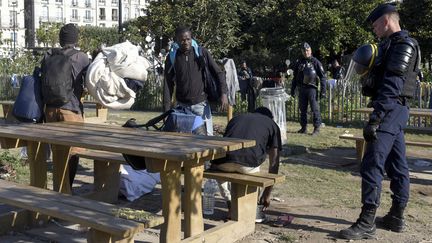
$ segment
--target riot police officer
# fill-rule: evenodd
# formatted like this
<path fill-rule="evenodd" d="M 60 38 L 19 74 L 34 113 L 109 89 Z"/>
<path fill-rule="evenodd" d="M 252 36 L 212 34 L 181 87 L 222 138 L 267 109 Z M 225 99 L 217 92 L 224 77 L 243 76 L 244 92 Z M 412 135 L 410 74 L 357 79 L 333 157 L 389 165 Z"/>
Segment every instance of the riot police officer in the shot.
<path fill-rule="evenodd" d="M 313 123 L 314 129 L 312 135 L 315 135 L 319 133 L 321 122 L 321 117 L 318 102 L 318 88 L 320 88 L 320 98 L 325 97 L 325 93 L 326 77 L 325 72 L 321 63 L 318 59 L 312 56 L 312 51 L 310 45 L 306 42 L 302 44 L 302 51 L 303 57 L 296 61 L 291 68 L 294 73 L 291 89 L 291 96 L 295 97 L 295 91 L 296 87 L 299 87 L 299 97 L 300 121 L 301 128 L 297 133 L 307 133 L 307 110 L 309 104 L 313 114 Z"/>
<path fill-rule="evenodd" d="M 363 130 L 364 139 L 367 143 L 364 157 L 361 165 L 362 187 L 362 209 L 358 220 L 349 228 L 340 231 L 340 237 L 346 239 L 353 240 L 357 239 L 374 238 L 376 229 L 375 222 L 375 215 L 380 202 L 381 186 L 385 170 L 390 180 L 390 188 L 392 192 L 392 205 L 389 212 L 382 218 L 381 222 L 384 227 L 394 232 L 402 232 L 405 227 L 403 214 L 408 202 L 409 194 L 409 174 L 405 151 L 404 129 L 408 120 L 409 110 L 407 100 L 413 96 L 416 88 L 416 77 L 419 69 L 420 55 L 420 49 L 416 40 L 410 37 L 406 31 L 401 30 L 399 23 L 399 16 L 394 4 L 381 4 L 372 11 L 367 20 L 372 24 L 373 30 L 377 37 L 384 40 L 378 45 L 365 45 L 361 47 L 354 53 L 352 61 L 355 65 L 354 70 L 361 75 L 362 89 L 363 94 L 371 97 L 371 104 L 373 111 L 370 115 L 369 121 Z"/>

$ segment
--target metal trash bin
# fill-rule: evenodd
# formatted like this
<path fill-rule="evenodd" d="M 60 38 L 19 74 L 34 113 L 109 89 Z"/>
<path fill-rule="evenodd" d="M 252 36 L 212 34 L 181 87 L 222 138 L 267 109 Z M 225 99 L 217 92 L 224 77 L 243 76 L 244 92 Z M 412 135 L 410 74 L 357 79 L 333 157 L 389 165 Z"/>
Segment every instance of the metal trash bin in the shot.
<path fill-rule="evenodd" d="M 285 103 L 288 99 L 288 95 L 282 87 L 277 87 L 275 88 L 263 88 L 260 90 L 260 94 L 262 101 L 263 106 L 267 107 L 272 113 L 274 117 L 274 120 L 280 128 L 282 144 L 287 144 L 286 121 L 286 112 Z"/>

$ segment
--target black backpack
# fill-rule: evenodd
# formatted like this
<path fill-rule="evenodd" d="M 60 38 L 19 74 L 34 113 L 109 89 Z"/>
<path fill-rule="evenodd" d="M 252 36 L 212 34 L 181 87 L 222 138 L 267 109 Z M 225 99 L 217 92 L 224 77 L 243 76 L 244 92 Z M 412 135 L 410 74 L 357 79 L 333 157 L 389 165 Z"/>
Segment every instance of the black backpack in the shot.
<path fill-rule="evenodd" d="M 62 49 L 53 49 L 47 53 L 42 64 L 41 81 L 41 86 L 42 96 L 44 104 L 56 106 L 61 106 L 67 103 L 71 100 L 73 93 L 73 87 L 74 79 L 72 70 L 72 62 L 70 58 L 73 55 L 79 52 L 78 50 L 74 49 L 60 50 Z"/>

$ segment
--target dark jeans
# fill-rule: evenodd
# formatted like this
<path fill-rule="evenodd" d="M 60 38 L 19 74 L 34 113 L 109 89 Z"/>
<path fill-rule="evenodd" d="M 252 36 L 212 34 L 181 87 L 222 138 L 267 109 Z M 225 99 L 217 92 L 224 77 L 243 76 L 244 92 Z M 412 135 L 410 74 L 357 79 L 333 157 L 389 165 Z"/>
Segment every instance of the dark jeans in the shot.
<path fill-rule="evenodd" d="M 299 96 L 298 101 L 299 99 L 300 119 L 300 124 L 303 128 L 307 126 L 307 111 L 308 105 L 310 105 L 312 113 L 314 127 L 319 127 L 321 124 L 321 119 L 319 107 L 317 99 L 317 89 L 313 87 L 301 87 L 299 91 Z"/>

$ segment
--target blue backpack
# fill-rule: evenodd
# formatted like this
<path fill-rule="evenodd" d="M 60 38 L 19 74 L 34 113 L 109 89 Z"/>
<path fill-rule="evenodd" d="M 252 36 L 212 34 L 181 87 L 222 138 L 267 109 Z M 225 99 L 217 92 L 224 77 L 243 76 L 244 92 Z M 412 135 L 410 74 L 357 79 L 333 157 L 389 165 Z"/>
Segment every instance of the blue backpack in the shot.
<path fill-rule="evenodd" d="M 22 122 L 30 122 L 34 123 L 41 122 L 43 117 L 43 104 L 41 92 L 40 68 L 35 68 L 33 75 L 24 76 L 18 95 L 14 103 L 12 113 L 14 117 L 18 120 Z"/>
<path fill-rule="evenodd" d="M 123 126 L 124 127 L 138 128 L 145 127 L 148 131 L 150 126 L 159 131 L 174 132 L 187 133 L 191 133 L 199 135 L 206 135 L 206 131 L 204 121 L 201 117 L 194 114 L 190 111 L 181 107 L 177 107 L 174 109 L 172 109 L 150 120 L 146 123 L 141 125 L 136 123 L 136 119 L 134 118 L 129 119 Z M 146 169 L 145 161 L 144 157 L 132 155 L 122 154 L 128 164 L 135 170 L 141 170 Z M 161 126 L 157 126 L 158 123 L 166 119 Z"/>

